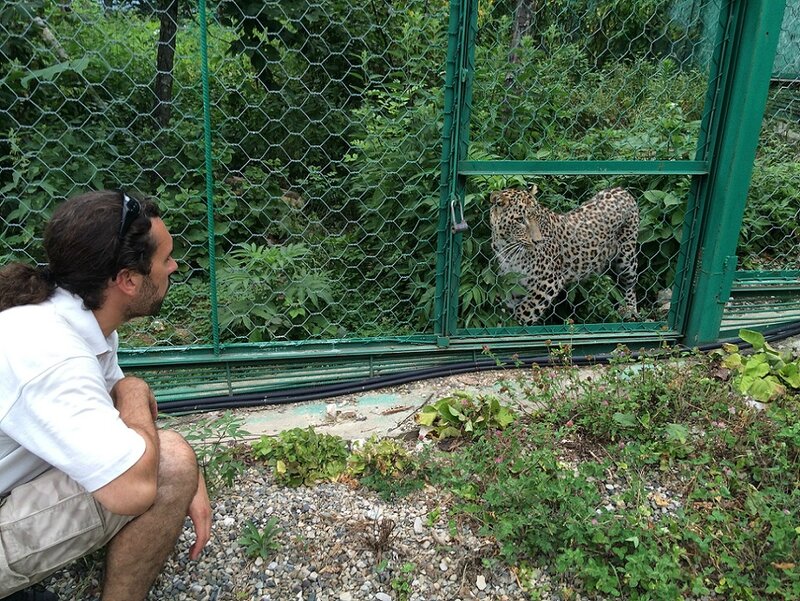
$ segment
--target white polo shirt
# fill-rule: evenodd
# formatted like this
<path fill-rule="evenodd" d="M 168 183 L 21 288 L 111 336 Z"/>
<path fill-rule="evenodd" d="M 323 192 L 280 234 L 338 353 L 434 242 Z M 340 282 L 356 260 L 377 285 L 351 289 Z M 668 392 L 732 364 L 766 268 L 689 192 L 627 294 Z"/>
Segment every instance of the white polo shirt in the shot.
<path fill-rule="evenodd" d="M 132 467 L 145 452 L 145 440 L 124 424 L 109 394 L 114 384 L 124 376 L 117 362 L 118 337 L 115 331 L 106 339 L 92 312 L 85 309 L 81 298 L 57 288 L 54 295 L 45 303 L 16 307 L 0 312 L 0 495 L 38 476 L 52 466 L 64 472 L 92 493 Z"/>

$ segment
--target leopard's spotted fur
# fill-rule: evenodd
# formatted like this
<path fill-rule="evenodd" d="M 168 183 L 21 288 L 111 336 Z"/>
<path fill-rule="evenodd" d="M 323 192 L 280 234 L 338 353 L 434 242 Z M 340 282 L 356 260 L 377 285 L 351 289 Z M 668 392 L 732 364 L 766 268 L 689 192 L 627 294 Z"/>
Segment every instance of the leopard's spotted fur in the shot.
<path fill-rule="evenodd" d="M 514 316 L 522 324 L 535 324 L 565 286 L 611 268 L 624 295 L 624 307 L 620 310 L 626 318 L 638 318 L 634 287 L 637 280 L 637 240 L 639 220 L 638 206 L 632 195 L 622 188 L 607 189 L 599 192 L 590 200 L 572 211 L 562 214 L 554 212 L 540 205 L 536 199 L 537 189 L 535 185 L 531 190 L 509 189 L 492 193 L 490 216 L 492 231 L 492 246 L 502 274 L 513 272 L 521 275 L 520 283 L 528 291 L 525 296 L 512 302 Z"/>

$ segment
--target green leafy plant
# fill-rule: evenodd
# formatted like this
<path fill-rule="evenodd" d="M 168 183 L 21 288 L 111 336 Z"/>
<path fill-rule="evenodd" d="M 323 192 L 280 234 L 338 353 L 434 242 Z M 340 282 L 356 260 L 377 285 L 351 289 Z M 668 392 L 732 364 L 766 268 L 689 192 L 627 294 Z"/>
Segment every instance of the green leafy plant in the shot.
<path fill-rule="evenodd" d="M 387 501 L 397 496 L 404 496 L 415 490 L 421 489 L 424 484 L 424 475 L 419 473 L 419 463 L 416 457 L 407 451 L 402 445 L 392 438 L 377 439 L 374 435 L 360 446 L 353 449 L 347 459 L 347 472 L 360 480 L 361 484 L 375 491 Z"/>
<path fill-rule="evenodd" d="M 738 333 L 741 339 L 752 346 L 753 352 L 747 355 L 740 352 L 737 345 L 727 344 L 722 347 L 722 364 L 736 373 L 733 383 L 738 391 L 762 402 L 769 402 L 786 394 L 787 388 L 800 391 L 800 358 L 794 359 L 790 350 L 779 351 L 771 346 L 760 332 L 742 328 Z"/>
<path fill-rule="evenodd" d="M 347 459 L 347 470 L 352 475 L 358 477 L 374 474 L 379 474 L 383 476 L 394 477 L 411 469 L 415 463 L 413 458 L 403 446 L 392 438 L 379 438 L 374 435 L 352 451 Z"/>
<path fill-rule="evenodd" d="M 245 437 L 250 436 L 250 432 L 243 428 L 244 419 L 229 410 L 218 416 L 205 417 L 191 423 L 184 430 L 184 436 L 194 449 L 200 466 L 203 471 L 207 487 L 212 496 L 222 488 L 232 486 L 236 479 L 247 469 L 242 459 L 243 452 L 242 443 Z"/>
<path fill-rule="evenodd" d="M 279 522 L 277 518 L 272 515 L 267 521 L 263 528 L 259 529 L 255 522 L 251 520 L 246 521 L 242 529 L 238 542 L 243 548 L 246 555 L 253 559 L 259 557 L 266 560 L 270 558 L 280 548 L 280 544 L 277 538 L 283 530 L 278 526 Z"/>
<path fill-rule="evenodd" d="M 416 421 L 438 439 L 467 436 L 474 437 L 490 429 L 504 429 L 516 419 L 516 413 L 511 409 L 501 404 L 496 397 L 483 395 L 475 396 L 466 392 L 457 392 L 450 396 L 445 397 L 431 405 L 425 405 L 415 417 Z"/>
<path fill-rule="evenodd" d="M 413 579 L 413 573 L 416 568 L 415 564 L 411 562 L 405 562 L 402 565 L 398 574 L 391 580 L 391 586 L 397 595 L 398 601 L 407 601 L 412 593 L 411 583 Z"/>
<path fill-rule="evenodd" d="M 322 309 L 333 302 L 328 276 L 310 261 L 310 251 L 306 245 L 297 243 L 280 246 L 267 246 L 250 243 L 243 243 L 229 253 L 221 262 L 219 270 L 220 292 L 220 320 L 222 328 L 229 328 L 238 333 L 247 333 L 249 341 L 259 341 L 278 336 L 288 338 L 301 332 L 320 334 L 329 326 Z"/>
<path fill-rule="evenodd" d="M 252 444 L 252 454 L 255 459 L 264 461 L 273 468 L 276 481 L 284 485 L 292 487 L 303 485 L 312 485 L 320 481 L 332 480 L 344 472 L 347 466 L 348 451 L 346 445 L 341 437 L 324 434 L 319 434 L 310 427 L 306 429 L 296 428 L 281 432 L 276 438 L 265 436 Z"/>

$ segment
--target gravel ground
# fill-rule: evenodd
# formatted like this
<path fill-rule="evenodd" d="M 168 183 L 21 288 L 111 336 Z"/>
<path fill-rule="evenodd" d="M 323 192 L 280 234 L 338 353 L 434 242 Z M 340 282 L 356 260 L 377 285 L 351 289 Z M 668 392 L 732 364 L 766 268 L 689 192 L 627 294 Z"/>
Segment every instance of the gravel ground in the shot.
<path fill-rule="evenodd" d="M 473 599 L 522 600 L 531 598 L 521 588 L 515 574 L 501 566 L 485 567 L 483 560 L 497 555 L 495 543 L 477 536 L 469 526 L 461 523 L 453 534 L 450 529 L 449 497 L 445 493 L 429 488 L 388 503 L 371 491 L 341 483 L 329 483 L 292 489 L 276 485 L 268 468 L 253 466 L 229 489 L 219 491 L 212 500 L 214 515 L 212 538 L 199 561 L 188 561 L 188 549 L 195 536 L 188 518 L 175 552 L 149 594 L 148 600 L 365 601 L 451 601 Z M 99 600 L 102 554 L 80 561 L 48 578 L 44 585 L 65 600 Z M 476 374 L 464 374 L 377 391 L 402 395 L 423 387 L 438 399 L 454 390 L 477 389 L 509 378 L 512 372 L 501 371 Z M 265 560 L 250 558 L 238 542 L 244 525 L 251 519 L 261 530 L 273 516 L 278 520 L 277 551 Z M 552 587 L 544 570 L 534 573 L 543 599 L 559 599 L 546 593 Z M 355 401 L 355 394 L 329 400 L 344 406 Z"/>
<path fill-rule="evenodd" d="M 276 486 L 267 470 L 252 468 L 234 487 L 218 497 L 214 505 L 213 537 L 200 560 L 191 563 L 186 555 L 194 535 L 189 520 L 175 551 L 147 599 L 214 600 L 253 599 L 263 601 L 295 600 L 310 601 L 341 600 L 443 600 L 474 599 L 519 600 L 530 598 L 520 589 L 515 575 L 506 569 L 484 567 L 482 559 L 495 555 L 495 545 L 460 526 L 455 537 L 449 531 L 448 499 L 435 490 L 424 490 L 389 504 L 370 492 L 336 483 L 291 489 Z M 51 577 L 45 584 L 63 599 L 98 599 L 99 561 L 81 561 Z M 277 518 L 280 530 L 276 538 L 280 549 L 266 560 L 249 558 L 238 542 L 244 522 L 252 519 L 261 529 L 271 517 Z M 427 516 L 436 510 L 440 513 L 433 524 Z M 541 574 L 543 589 L 547 579 Z"/>

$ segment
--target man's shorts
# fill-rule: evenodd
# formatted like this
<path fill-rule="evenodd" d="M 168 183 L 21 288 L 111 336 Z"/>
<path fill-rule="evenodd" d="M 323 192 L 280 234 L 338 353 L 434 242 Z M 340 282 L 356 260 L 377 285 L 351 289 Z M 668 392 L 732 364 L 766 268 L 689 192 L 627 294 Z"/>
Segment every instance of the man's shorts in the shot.
<path fill-rule="evenodd" d="M 106 510 L 79 484 L 60 471 L 51 469 L 35 479 L 12 490 L 10 495 L 0 500 L 0 598 L 38 582 L 57 570 L 106 544 L 133 517 L 116 515 Z"/>

